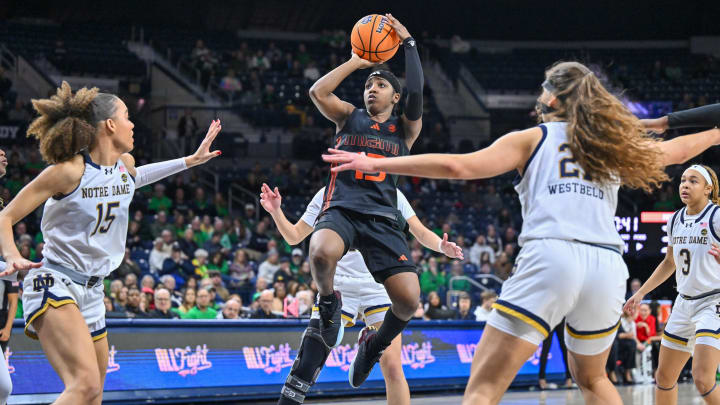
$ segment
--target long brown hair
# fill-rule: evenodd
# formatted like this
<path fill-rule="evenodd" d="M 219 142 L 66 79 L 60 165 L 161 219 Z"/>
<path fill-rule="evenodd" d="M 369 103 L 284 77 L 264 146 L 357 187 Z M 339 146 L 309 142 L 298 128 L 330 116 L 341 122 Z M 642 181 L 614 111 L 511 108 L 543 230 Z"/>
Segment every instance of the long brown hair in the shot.
<path fill-rule="evenodd" d="M 556 110 L 548 115 L 560 117 L 568 123 L 567 132 L 570 148 L 577 163 L 594 182 L 604 185 L 619 181 L 626 186 L 650 192 L 669 179 L 664 170 L 661 157 L 662 153 L 658 145 L 659 141 L 649 135 L 639 120 L 614 96 L 607 90 L 593 72 L 581 63 L 575 62 L 558 62 L 545 72 L 546 80 L 554 91 L 550 91 L 559 101 Z"/>
<path fill-rule="evenodd" d="M 710 175 L 712 182 L 711 186 L 712 188 L 711 192 L 709 196 L 709 200 L 716 205 L 720 205 L 720 184 L 717 175 L 713 169 L 706 165 L 699 165 L 707 170 Z"/>
<path fill-rule="evenodd" d="M 34 136 L 39 142 L 40 153 L 45 161 L 50 164 L 62 162 L 70 159 L 82 150 L 90 148 L 94 141 L 98 122 L 108 119 L 114 115 L 117 96 L 105 93 L 99 93 L 97 88 L 82 88 L 73 94 L 71 87 L 67 82 L 63 81 L 56 94 L 47 99 L 32 99 L 32 105 L 39 115 L 28 127 L 27 136 Z"/>

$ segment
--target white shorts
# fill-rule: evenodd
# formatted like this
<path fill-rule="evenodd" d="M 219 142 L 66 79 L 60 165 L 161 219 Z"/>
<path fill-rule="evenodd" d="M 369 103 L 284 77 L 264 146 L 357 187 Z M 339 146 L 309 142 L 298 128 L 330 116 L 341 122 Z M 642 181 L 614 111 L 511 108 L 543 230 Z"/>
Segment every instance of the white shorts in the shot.
<path fill-rule="evenodd" d="M 720 293 L 696 300 L 687 300 L 678 295 L 676 299 L 671 314 L 663 332 L 661 344 L 671 349 L 692 353 L 696 344 L 705 344 L 720 350 Z"/>
<path fill-rule="evenodd" d="M 334 280 L 334 288 L 341 292 L 342 306 L 342 318 L 345 326 L 350 327 L 354 325 L 356 319 L 362 319 L 368 326 L 383 321 L 387 310 L 391 307 L 391 302 L 383 285 L 376 282 L 371 278 L 364 278 L 350 277 L 335 275 Z M 313 319 L 319 319 L 319 313 L 315 305 L 311 317 Z"/>
<path fill-rule="evenodd" d="M 607 247 L 556 239 L 540 239 L 527 241 L 520 251 L 516 263 L 516 272 L 503 284 L 501 293 L 487 322 L 497 329 L 535 344 L 539 345 L 562 320 L 566 319 L 565 341 L 569 351 L 584 355 L 599 354 L 611 346 L 618 328 L 624 302 L 628 270 L 619 252 Z"/>
<path fill-rule="evenodd" d="M 65 275 L 57 271 L 45 268 L 31 269 L 24 279 L 22 300 L 25 323 L 25 332 L 27 336 L 37 340 L 37 334 L 31 323 L 45 312 L 49 306 L 56 308 L 68 304 L 75 304 L 79 309 L 88 327 L 93 341 L 99 340 L 106 336 L 105 307 L 103 302 L 104 292 L 104 287 L 102 282 L 90 288 L 77 284 Z"/>

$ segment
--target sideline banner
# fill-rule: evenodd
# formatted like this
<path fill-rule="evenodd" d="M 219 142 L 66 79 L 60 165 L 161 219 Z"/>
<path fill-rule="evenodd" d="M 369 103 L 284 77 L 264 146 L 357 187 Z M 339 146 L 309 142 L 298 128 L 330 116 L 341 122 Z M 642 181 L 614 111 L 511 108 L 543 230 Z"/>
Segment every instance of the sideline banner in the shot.
<path fill-rule="evenodd" d="M 105 386 L 105 399 L 156 398 L 175 398 L 174 390 L 182 390 L 184 395 L 199 396 L 216 395 L 222 387 L 234 387 L 233 392 L 254 393 L 256 397 L 276 397 L 293 363 L 305 325 L 300 321 L 271 322 L 118 320 L 110 319 L 107 324 L 110 353 Z M 422 387 L 439 389 L 448 384 L 461 386 L 467 380 L 476 344 L 481 336 L 483 324 L 475 322 L 413 322 L 403 335 L 402 364 L 411 389 Z M 58 393 L 64 387 L 44 356 L 38 342 L 23 336 L 20 328 L 16 327 L 7 353 L 13 385 L 13 396 L 21 396 Z M 312 392 L 324 391 L 357 392 L 348 385 L 347 372 L 356 352 L 359 327 L 347 329 L 344 343 L 333 350 Z M 540 349 L 522 367 L 518 379 L 537 381 Z M 551 348 L 547 372 L 551 374 L 565 372 L 556 338 Z M 380 367 L 375 367 L 368 379 L 368 389 L 384 386 Z M 31 403 L 26 401 L 10 403 Z"/>

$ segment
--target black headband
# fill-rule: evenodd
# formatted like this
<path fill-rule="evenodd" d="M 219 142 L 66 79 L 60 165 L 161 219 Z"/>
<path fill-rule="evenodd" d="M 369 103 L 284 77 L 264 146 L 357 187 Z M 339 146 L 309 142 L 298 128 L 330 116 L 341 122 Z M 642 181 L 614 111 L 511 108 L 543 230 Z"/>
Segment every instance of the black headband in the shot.
<path fill-rule="evenodd" d="M 376 70 L 369 75 L 366 81 L 374 77 L 379 77 L 384 79 L 388 81 L 391 85 L 396 93 L 402 93 L 402 91 L 400 83 L 396 76 L 391 72 L 387 70 Z"/>

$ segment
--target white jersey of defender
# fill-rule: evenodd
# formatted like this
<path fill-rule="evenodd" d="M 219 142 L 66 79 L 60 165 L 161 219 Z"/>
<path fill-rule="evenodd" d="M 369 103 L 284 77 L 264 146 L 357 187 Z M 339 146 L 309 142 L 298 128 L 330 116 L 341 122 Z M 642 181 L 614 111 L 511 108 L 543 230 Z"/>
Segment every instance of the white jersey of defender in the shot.
<path fill-rule="evenodd" d="M 121 159 L 113 166 L 100 166 L 92 162 L 85 153 L 85 169 L 79 186 L 69 194 L 59 199 L 51 198 L 45 203 L 41 225 L 45 246 L 42 254 L 49 262 L 69 268 L 86 275 L 105 277 L 120 265 L 124 256 L 129 216 L 129 206 L 135 191 L 135 183 Z"/>
<path fill-rule="evenodd" d="M 568 142 L 566 122 L 552 122 L 539 125 L 543 131 L 542 138 L 526 165 L 521 179 L 516 183 L 515 188 L 518 193 L 522 208 L 523 225 L 519 240 L 521 246 L 528 240 L 548 238 L 622 247 L 624 244 L 616 229 L 614 221 L 619 183 L 604 187 L 592 182 L 583 172 L 574 159 Z"/>
<path fill-rule="evenodd" d="M 667 227 L 668 237 L 668 245 L 673 247 L 673 257 L 675 262 L 677 289 L 679 293 L 689 296 L 696 296 L 713 290 L 720 289 L 720 264 L 708 253 L 713 243 L 720 243 L 718 237 L 720 233 L 720 216 L 717 212 L 720 208 L 709 202 L 697 215 L 687 215 L 686 207 L 679 210 L 669 219 Z"/>
<path fill-rule="evenodd" d="M 370 272 L 365 263 L 361 253 L 357 249 L 346 253 L 337 264 L 335 275 L 356 278 L 367 278 L 374 280 Z M 317 217 L 321 211 L 325 188 L 323 186 L 315 195 L 306 208 L 306 210 L 300 219 L 310 226 L 314 228 Z M 398 188 L 397 193 L 397 199 L 398 209 L 406 220 L 416 215 L 403 193 Z"/>

